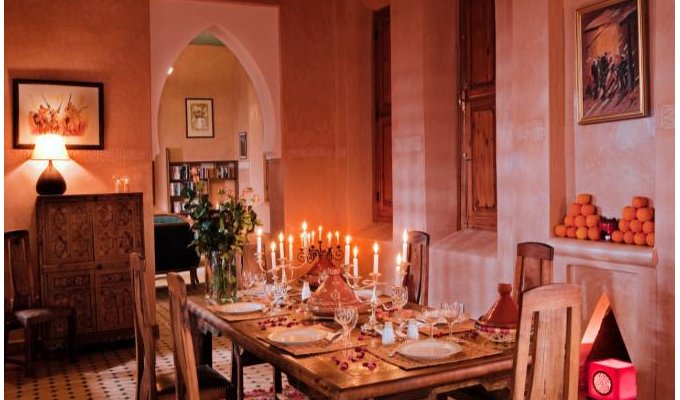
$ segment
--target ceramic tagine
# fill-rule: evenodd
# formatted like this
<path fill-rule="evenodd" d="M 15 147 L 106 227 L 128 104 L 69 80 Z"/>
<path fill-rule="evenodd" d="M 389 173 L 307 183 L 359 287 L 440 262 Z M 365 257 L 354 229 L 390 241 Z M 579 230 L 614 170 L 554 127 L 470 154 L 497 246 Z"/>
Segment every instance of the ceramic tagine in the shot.
<path fill-rule="evenodd" d="M 510 342 L 514 342 L 519 315 L 519 311 L 516 301 L 511 297 L 512 285 L 508 283 L 500 283 L 498 286 L 499 297 L 483 317 L 475 324 L 476 329 L 481 335 L 494 342 L 499 342 L 503 343 Z"/>

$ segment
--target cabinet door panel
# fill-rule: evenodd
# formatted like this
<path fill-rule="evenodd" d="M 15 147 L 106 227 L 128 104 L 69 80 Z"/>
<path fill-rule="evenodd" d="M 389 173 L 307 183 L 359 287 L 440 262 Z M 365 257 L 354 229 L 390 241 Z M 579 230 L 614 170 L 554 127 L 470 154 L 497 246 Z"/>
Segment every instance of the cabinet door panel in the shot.
<path fill-rule="evenodd" d="M 93 273 L 89 270 L 82 271 L 76 271 L 49 273 L 46 276 L 44 303 L 47 306 L 54 306 L 71 307 L 75 309 L 77 321 L 77 334 L 95 331 L 95 324 L 93 310 Z M 62 337 L 67 335 L 67 325 L 65 320 L 59 320 L 52 324 L 52 333 L 53 337 Z"/>
<path fill-rule="evenodd" d="M 132 327 L 134 306 L 133 301 L 129 269 L 108 271 L 104 268 L 97 272 L 97 326 L 99 331 L 128 328 Z"/>
<path fill-rule="evenodd" d="M 125 259 L 133 251 L 143 253 L 142 244 L 142 231 L 139 217 L 141 210 L 136 209 L 141 205 L 133 200 L 124 199 L 122 200 L 110 200 L 100 201 L 93 204 L 94 248 L 96 260 L 103 260 L 120 258 Z"/>
<path fill-rule="evenodd" d="M 78 203 L 68 202 L 60 203 L 56 202 L 45 204 L 45 235 L 42 241 L 43 252 L 46 265 L 52 265 L 82 262 L 88 262 L 93 260 L 92 232 L 92 218 L 86 203 Z"/>

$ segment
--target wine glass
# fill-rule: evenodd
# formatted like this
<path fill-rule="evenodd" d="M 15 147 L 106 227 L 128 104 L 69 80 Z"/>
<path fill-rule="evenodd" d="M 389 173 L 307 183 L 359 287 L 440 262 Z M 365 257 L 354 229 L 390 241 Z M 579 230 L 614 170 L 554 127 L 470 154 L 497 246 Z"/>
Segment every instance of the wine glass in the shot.
<path fill-rule="evenodd" d="M 392 290 L 392 294 L 391 299 L 393 308 L 396 310 L 395 315 L 397 318 L 398 328 L 400 328 L 402 321 L 401 316 L 403 307 L 408 303 L 408 288 L 401 286 L 395 286 Z"/>
<path fill-rule="evenodd" d="M 439 309 L 433 308 L 429 308 L 422 311 L 422 316 L 426 322 L 430 324 L 430 340 L 434 340 L 434 328 L 439 319 L 441 315 Z"/>
<path fill-rule="evenodd" d="M 454 302 L 451 303 L 447 302 L 441 302 L 441 309 L 442 315 L 446 321 L 449 328 L 449 337 L 452 338 L 452 329 L 454 324 L 459 321 L 460 317 L 461 317 L 462 303 Z"/>
<path fill-rule="evenodd" d="M 356 307 L 348 306 L 344 306 L 336 308 L 334 316 L 334 320 L 339 323 L 342 327 L 343 333 L 343 341 L 347 344 L 349 344 L 350 338 L 350 334 L 351 330 L 355 328 L 358 318 L 358 311 Z"/>
<path fill-rule="evenodd" d="M 242 286 L 245 291 L 247 291 L 251 289 L 254 285 L 255 281 L 254 280 L 254 274 L 249 271 L 243 271 L 242 276 Z"/>

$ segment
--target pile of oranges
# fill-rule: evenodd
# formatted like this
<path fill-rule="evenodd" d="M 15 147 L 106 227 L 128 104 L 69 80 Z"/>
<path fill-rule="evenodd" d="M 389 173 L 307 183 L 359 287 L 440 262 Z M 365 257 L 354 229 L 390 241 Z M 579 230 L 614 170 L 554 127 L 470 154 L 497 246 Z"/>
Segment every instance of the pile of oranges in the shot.
<path fill-rule="evenodd" d="M 618 224 L 618 229 L 612 233 L 612 241 L 619 243 L 653 246 L 655 241 L 654 208 L 649 207 L 649 200 L 645 197 L 637 196 L 633 198 L 631 206 L 627 206 L 623 208 L 621 218 Z"/>
<path fill-rule="evenodd" d="M 556 236 L 561 237 L 576 238 L 582 240 L 588 239 L 595 241 L 600 240 L 600 230 L 599 225 L 600 221 L 600 217 L 597 212 L 595 205 L 591 204 L 592 196 L 589 194 L 579 194 L 574 202 L 569 205 L 566 217 L 564 219 L 564 223 L 556 226 L 555 231 Z"/>

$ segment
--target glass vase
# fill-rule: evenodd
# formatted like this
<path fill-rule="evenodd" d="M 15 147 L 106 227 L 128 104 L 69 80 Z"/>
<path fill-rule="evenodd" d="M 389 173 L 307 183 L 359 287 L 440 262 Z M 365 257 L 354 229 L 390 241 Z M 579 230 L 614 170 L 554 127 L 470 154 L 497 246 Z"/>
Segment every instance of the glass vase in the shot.
<path fill-rule="evenodd" d="M 212 303 L 217 304 L 233 303 L 238 300 L 237 291 L 238 287 L 237 280 L 237 265 L 236 258 L 227 253 L 217 252 L 211 253 L 211 270 L 212 274 L 210 284 L 210 290 L 209 299 Z"/>

